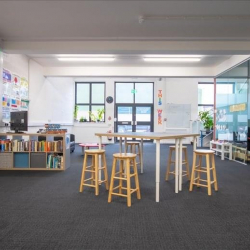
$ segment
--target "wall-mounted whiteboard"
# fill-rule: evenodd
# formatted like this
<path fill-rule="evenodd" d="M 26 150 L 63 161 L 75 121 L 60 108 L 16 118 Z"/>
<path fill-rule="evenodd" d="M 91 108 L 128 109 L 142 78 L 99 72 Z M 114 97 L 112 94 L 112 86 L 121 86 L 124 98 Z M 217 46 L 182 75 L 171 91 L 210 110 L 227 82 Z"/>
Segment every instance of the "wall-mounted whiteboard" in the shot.
<path fill-rule="evenodd" d="M 166 123 L 166 127 L 169 128 L 190 128 L 191 112 L 191 104 L 167 104 L 166 107 L 166 119 L 167 119 Z"/>

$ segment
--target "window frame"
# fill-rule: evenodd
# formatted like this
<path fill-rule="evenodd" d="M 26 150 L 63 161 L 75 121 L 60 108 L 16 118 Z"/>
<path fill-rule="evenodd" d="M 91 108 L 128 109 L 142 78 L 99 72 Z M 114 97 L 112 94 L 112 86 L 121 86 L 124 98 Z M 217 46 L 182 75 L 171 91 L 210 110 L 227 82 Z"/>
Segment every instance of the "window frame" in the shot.
<path fill-rule="evenodd" d="M 89 106 L 89 111 L 92 112 L 92 107 L 95 106 L 104 106 L 105 113 L 106 113 L 106 104 L 105 100 L 106 96 L 106 83 L 104 82 L 88 82 L 79 81 L 75 82 L 75 105 L 79 106 Z M 85 103 L 77 103 L 77 88 L 78 84 L 88 84 L 89 86 L 89 102 Z M 104 86 L 104 94 L 103 92 L 104 98 L 103 103 L 92 103 L 92 86 L 96 84 L 103 84 Z M 90 116 L 89 114 L 88 121 L 86 122 L 91 122 Z M 105 122 L 105 114 L 104 116 L 104 118 L 103 122 Z"/>

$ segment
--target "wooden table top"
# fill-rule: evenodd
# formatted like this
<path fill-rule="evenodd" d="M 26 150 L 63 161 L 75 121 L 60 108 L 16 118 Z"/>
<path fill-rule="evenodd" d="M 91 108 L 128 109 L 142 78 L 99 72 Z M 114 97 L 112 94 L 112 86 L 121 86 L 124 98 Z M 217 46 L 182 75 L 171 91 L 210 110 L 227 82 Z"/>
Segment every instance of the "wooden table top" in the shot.
<path fill-rule="evenodd" d="M 168 134 L 160 132 L 131 132 L 121 133 L 118 132 L 114 133 L 95 133 L 96 136 L 103 136 L 120 137 L 133 138 L 152 139 L 158 140 L 165 139 L 173 139 L 177 138 L 178 139 L 188 137 L 199 136 L 199 134 L 195 134 L 191 133 L 187 134 Z"/>

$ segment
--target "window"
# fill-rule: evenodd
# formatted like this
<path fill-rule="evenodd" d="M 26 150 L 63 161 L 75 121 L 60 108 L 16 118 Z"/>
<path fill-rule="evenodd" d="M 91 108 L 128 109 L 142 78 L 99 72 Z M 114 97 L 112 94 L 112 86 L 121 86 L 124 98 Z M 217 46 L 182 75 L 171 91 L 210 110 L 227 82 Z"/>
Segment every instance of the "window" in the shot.
<path fill-rule="evenodd" d="M 153 104 L 153 96 L 154 94 L 153 90 L 154 86 L 153 83 L 149 82 L 116 82 L 116 103 L 134 103 L 138 104 L 149 103 Z"/>
<path fill-rule="evenodd" d="M 200 111 L 204 111 L 213 109 L 214 101 L 214 83 L 199 83 L 198 86 L 198 112 Z"/>
<path fill-rule="evenodd" d="M 214 108 L 214 83 L 201 83 L 201 81 L 198 85 L 198 112 L 201 111 L 205 111 L 210 110 Z M 233 94 L 235 90 L 233 89 L 235 88 L 234 83 L 220 82 L 218 83 L 217 81 L 216 86 L 216 94 L 218 99 L 218 95 L 228 95 Z"/>
<path fill-rule="evenodd" d="M 75 103 L 78 107 L 77 119 L 79 120 L 81 118 L 85 119 L 90 122 L 91 119 L 91 115 L 89 114 L 93 114 L 96 118 L 97 116 L 98 110 L 106 109 L 105 108 L 105 83 L 101 82 L 76 82 L 75 93 Z M 92 115 L 92 120 L 95 120 L 94 119 Z M 103 121 L 105 117 L 106 116 L 103 116 Z"/>

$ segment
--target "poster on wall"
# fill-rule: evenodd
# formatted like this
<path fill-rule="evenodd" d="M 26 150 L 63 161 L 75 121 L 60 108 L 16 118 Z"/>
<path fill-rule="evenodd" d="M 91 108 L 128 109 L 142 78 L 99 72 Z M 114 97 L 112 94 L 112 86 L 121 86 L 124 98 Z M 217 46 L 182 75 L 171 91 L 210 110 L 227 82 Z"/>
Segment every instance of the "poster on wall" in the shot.
<path fill-rule="evenodd" d="M 20 95 L 21 99 L 25 99 L 28 100 L 28 82 L 26 78 L 22 77 L 20 80 Z"/>
<path fill-rule="evenodd" d="M 12 87 L 11 74 L 8 70 L 4 69 L 3 70 L 3 94 L 6 95 L 11 95 L 12 91 Z"/>
<path fill-rule="evenodd" d="M 2 98 L 2 119 L 4 122 L 8 122 L 10 119 L 10 104 L 11 100 L 9 96 L 5 95 L 3 95 Z"/>
<path fill-rule="evenodd" d="M 20 110 L 21 104 L 21 100 L 18 98 L 11 98 L 11 111 L 15 111 Z"/>
<path fill-rule="evenodd" d="M 3 69 L 3 85 L 2 106 L 2 121 L 6 123 L 10 121 L 10 111 L 28 110 L 29 103 L 28 96 L 28 83 L 27 79 L 16 74 L 12 74 L 9 70 L 5 69 Z"/>
<path fill-rule="evenodd" d="M 12 77 L 12 92 L 11 96 L 14 98 L 20 98 L 20 77 L 17 75 L 13 74 Z"/>
<path fill-rule="evenodd" d="M 21 110 L 28 110 L 29 102 L 28 100 L 22 99 L 21 100 Z"/>

